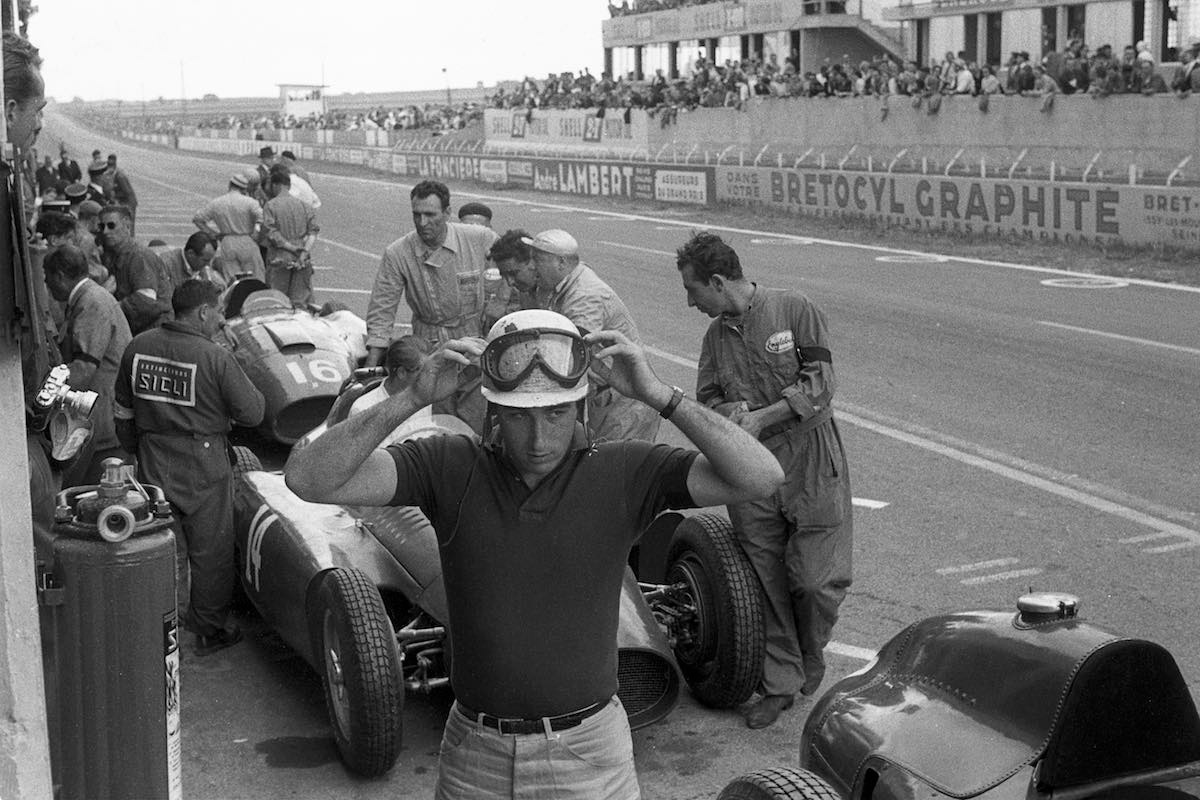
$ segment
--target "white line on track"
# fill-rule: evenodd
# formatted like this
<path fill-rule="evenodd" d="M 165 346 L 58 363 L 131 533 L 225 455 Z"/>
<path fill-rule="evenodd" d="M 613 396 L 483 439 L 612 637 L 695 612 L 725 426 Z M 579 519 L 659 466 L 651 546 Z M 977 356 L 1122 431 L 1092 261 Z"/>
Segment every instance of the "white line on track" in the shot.
<path fill-rule="evenodd" d="M 967 564 L 941 568 L 934 571 L 940 575 L 947 575 L 991 569 L 999 567 L 1010 566 L 1020 563 L 1018 558 L 1006 557 Z"/>
<path fill-rule="evenodd" d="M 1151 346 L 1200 356 L 1200 349 L 1118 334 L 1047 321 L 1038 321 L 1038 324 L 1054 328 L 1123 341 L 1136 344 Z"/>
<path fill-rule="evenodd" d="M 641 247 L 627 244 L 600 240 L 598 244 L 604 245 L 641 252 L 672 257 L 677 255 L 673 252 Z"/>
<path fill-rule="evenodd" d="M 1191 529 L 1114 501 L 1093 492 L 1085 491 L 996 459 L 999 454 L 989 450 L 990 458 L 975 454 L 963 448 L 978 449 L 965 441 L 956 447 L 931 438 L 868 419 L 866 415 L 876 416 L 867 409 L 843 402 L 840 419 L 871 431 L 983 470 L 1141 526 L 1148 527 L 1157 532 L 1172 534 L 1200 545 L 1200 532 Z M 1040 472 L 1051 472 L 1045 468 L 1022 461 L 1022 465 L 1035 466 Z M 1005 457 L 1006 461 L 1016 461 L 1010 457 Z M 1182 511 L 1174 514 L 1186 516 Z M 1095 485 L 1097 489 L 1105 488 Z"/>
<path fill-rule="evenodd" d="M 997 582 L 1041 574 L 1044 571 L 1040 568 L 1027 568 L 1025 569 L 1015 570 L 987 575 L 977 576 L 961 580 L 960 583 L 964 585 L 978 585 Z"/>
<path fill-rule="evenodd" d="M 852 505 L 858 507 L 866 508 L 872 510 L 879 510 L 888 506 L 889 502 L 854 497 L 852 500 Z"/>
<path fill-rule="evenodd" d="M 1072 483 L 1082 484 L 1084 488 L 1077 488 L 1054 470 L 958 439 L 879 414 L 861 406 L 843 401 L 839 403 L 838 417 L 848 423 L 1029 486 L 1166 535 L 1173 535 L 1200 546 L 1200 532 L 1162 518 L 1166 515 L 1185 520 L 1190 515 L 1180 510 L 1156 507 L 1157 516 L 1134 508 L 1127 503 L 1132 500 L 1142 507 L 1151 507 L 1150 502 L 1129 496 L 1105 486 L 1076 479 Z M 695 360 L 683 358 L 659 349 L 647 346 L 647 352 L 688 368 L 695 369 L 699 366 Z M 1127 502 L 1118 502 L 1108 498 L 1118 496 Z M 1157 549 L 1144 552 L 1163 552 Z"/>

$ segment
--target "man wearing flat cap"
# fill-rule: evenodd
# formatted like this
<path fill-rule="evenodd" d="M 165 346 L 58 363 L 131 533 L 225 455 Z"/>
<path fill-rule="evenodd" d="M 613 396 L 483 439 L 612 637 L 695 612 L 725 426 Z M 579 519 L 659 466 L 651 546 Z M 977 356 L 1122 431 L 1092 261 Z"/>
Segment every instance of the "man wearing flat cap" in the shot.
<path fill-rule="evenodd" d="M 244 174 L 236 174 L 230 178 L 227 193 L 213 200 L 194 215 L 193 222 L 197 228 L 213 236 L 216 240 L 229 277 L 234 278 L 240 274 L 249 274 L 260 280 L 265 280 L 264 262 L 256 238 L 263 221 L 263 211 L 261 205 L 247 194 L 248 180 Z"/>
<path fill-rule="evenodd" d="M 112 183 L 107 173 L 108 169 L 106 161 L 98 160 L 90 163 L 88 169 L 87 199 L 92 199 L 104 206 L 113 203 Z"/>
<path fill-rule="evenodd" d="M 493 213 L 491 209 L 483 203 L 475 202 L 469 202 L 460 207 L 458 213 L 458 218 L 461 223 L 481 226 L 491 228 Z"/>
<path fill-rule="evenodd" d="M 270 184 L 270 169 L 275 163 L 275 153 L 272 147 L 268 146 L 263 146 L 259 152 L 259 163 L 256 168 L 259 179 L 259 185 L 262 192 L 266 193 Z"/>
<path fill-rule="evenodd" d="M 94 199 L 93 193 L 90 190 L 90 186 L 86 186 L 81 183 L 72 183 L 65 188 L 64 197 L 72 208 L 77 207 L 79 203 L 86 199 Z M 104 205 L 103 199 L 97 201 Z"/>
<path fill-rule="evenodd" d="M 634 343 L 640 345 L 642 340 L 629 310 L 614 290 L 580 259 L 577 241 L 566 231 L 554 229 L 521 240 L 532 252 L 537 294 L 547 308 L 565 316 L 584 331 L 618 330 Z M 655 440 L 661 419 L 657 411 L 634 399 L 617 392 L 596 376 L 588 395 L 588 427 L 593 441 L 617 441 L 625 439 Z"/>

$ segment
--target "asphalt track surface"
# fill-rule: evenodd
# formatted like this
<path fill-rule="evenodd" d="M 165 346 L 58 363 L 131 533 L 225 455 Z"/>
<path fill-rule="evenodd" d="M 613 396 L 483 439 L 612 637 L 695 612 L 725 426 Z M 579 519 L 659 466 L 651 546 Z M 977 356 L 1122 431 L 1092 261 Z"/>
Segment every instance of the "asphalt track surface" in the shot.
<path fill-rule="evenodd" d="M 452 185 L 454 205 L 477 198 L 493 206 L 496 228 L 567 229 L 580 241 L 583 257 L 627 302 L 650 348 L 653 366 L 666 382 L 694 388 L 696 355 L 708 319 L 686 305 L 672 254 L 694 228 L 717 230 L 738 250 L 749 277 L 766 285 L 792 288 L 811 296 L 828 315 L 839 384 L 836 408 L 849 456 L 855 496 L 855 580 L 828 652 L 832 681 L 860 667 L 900 627 L 928 615 L 973 608 L 1009 608 L 1026 589 L 1067 591 L 1081 596 L 1083 616 L 1106 629 L 1162 643 L 1174 654 L 1194 693 L 1200 674 L 1194 590 L 1200 562 L 1200 413 L 1200 326 L 1196 322 L 1200 292 L 1192 289 L 1066 273 L 1031 265 L 1005 264 L 811 239 L 800 220 L 729 224 L 721 210 L 629 204 Z M 317 679 L 277 638 L 248 618 L 253 635 L 242 645 L 206 659 L 184 658 L 184 790 L 187 797 L 430 797 L 445 698 L 409 698 L 404 753 L 385 780 L 363 781 L 347 774 L 335 758 Z M 635 734 L 635 750 L 645 798 L 712 797 L 734 774 L 794 761 L 808 703 L 800 703 L 771 729 L 748 732 L 734 712 L 710 712 L 687 697 L 667 721 Z M 315 257 L 318 300 L 337 299 L 362 314 L 383 247 L 410 229 L 408 183 L 388 175 L 334 175 L 308 163 L 323 204 Z M 95 147 L 118 153 L 139 194 L 138 237 L 182 245 L 194 211 L 250 162 L 195 157 L 108 139 L 50 115 L 41 145 L 47 153 L 64 134 L 78 159 Z M 682 444 L 679 432 L 664 424 L 662 439 Z"/>

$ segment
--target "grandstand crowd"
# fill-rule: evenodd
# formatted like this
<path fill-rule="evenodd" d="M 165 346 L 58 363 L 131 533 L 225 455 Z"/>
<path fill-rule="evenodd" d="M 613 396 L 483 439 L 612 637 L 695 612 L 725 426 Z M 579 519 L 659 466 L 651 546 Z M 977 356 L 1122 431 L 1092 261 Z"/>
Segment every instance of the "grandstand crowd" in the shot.
<path fill-rule="evenodd" d="M 684 75 L 669 79 L 661 68 L 644 80 L 633 74 L 595 76 L 586 68 L 498 85 L 488 104 L 498 109 L 595 109 L 600 116 L 612 110 L 645 109 L 669 125 L 679 112 L 702 108 L 734 107 L 742 110 L 754 98 L 905 97 L 935 113 L 945 95 L 977 96 L 982 111 L 993 94 L 1041 97 L 1043 110 L 1050 108 L 1053 95 L 1085 94 L 1097 97 L 1126 94 L 1152 95 L 1173 92 L 1182 97 L 1200 89 L 1200 41 L 1184 49 L 1174 74 L 1166 78 L 1143 42 L 1124 46 L 1119 54 L 1108 43 L 1092 49 L 1079 37 L 1073 37 L 1062 51 L 1050 51 L 1038 60 L 1026 52 L 1013 52 L 1004 64 L 981 64 L 962 52 L 949 52 L 925 65 L 881 55 L 857 62 L 845 54 L 840 62 L 829 59 L 815 69 L 801 71 L 797 51 L 781 60 L 777 54 L 718 62 L 700 53 Z M 187 125 L 202 130 L 253 130 L 256 134 L 278 130 L 376 130 L 425 132 L 435 135 L 463 129 L 482 121 L 485 106 L 474 101 L 455 104 L 431 103 L 362 111 L 337 109 L 304 117 L 274 113 L 216 115 Z M 144 132 L 177 133 L 186 125 L 178 120 L 147 117 L 142 122 Z"/>
<path fill-rule="evenodd" d="M 220 114 L 201 119 L 197 122 L 147 117 L 129 122 L 131 128 L 135 128 L 140 120 L 142 132 L 171 134 L 179 132 L 182 127 L 194 127 L 201 130 L 252 130 L 256 132 L 280 130 L 386 130 L 423 132 L 437 134 L 463 129 L 475 122 L 482 120 L 483 108 L 479 103 L 466 102 L 452 105 L 431 103 L 390 108 L 380 106 L 366 111 L 357 111 L 333 109 L 324 113 L 300 117 L 279 112 L 250 114 Z"/>
<path fill-rule="evenodd" d="M 1107 43 L 1091 51 L 1082 39 L 1075 38 L 1061 51 L 1051 51 L 1037 62 L 1026 52 L 1013 52 L 1006 64 L 982 65 L 962 53 L 947 52 L 942 60 L 923 65 L 882 55 L 856 62 L 845 55 L 840 63 L 829 59 L 816 70 L 801 71 L 796 51 L 780 62 L 777 55 L 717 63 L 701 54 L 686 77 L 668 79 L 660 68 L 647 82 L 604 74 L 597 80 L 589 72 L 550 74 L 543 82 L 527 77 L 512 92 L 500 88 L 491 100 L 495 108 L 643 108 L 673 112 L 701 107 L 743 107 L 753 97 L 766 98 L 886 96 L 929 98 L 950 95 L 984 96 L 1002 94 L 1033 96 L 1087 94 L 1099 97 L 1116 94 L 1158 94 L 1173 91 L 1183 95 L 1200 88 L 1199 45 L 1190 47 L 1171 82 L 1164 79 L 1143 42 L 1124 47 L 1119 55 Z"/>

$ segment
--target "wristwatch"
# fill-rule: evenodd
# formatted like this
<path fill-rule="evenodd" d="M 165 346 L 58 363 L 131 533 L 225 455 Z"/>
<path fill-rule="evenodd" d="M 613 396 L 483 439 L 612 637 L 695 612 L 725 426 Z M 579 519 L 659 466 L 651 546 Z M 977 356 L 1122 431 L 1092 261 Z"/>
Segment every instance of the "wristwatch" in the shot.
<path fill-rule="evenodd" d="M 660 416 L 664 419 L 669 419 L 678 407 L 684 397 L 684 393 L 682 389 L 677 386 L 672 386 L 672 395 L 668 403 L 660 410 Z"/>

